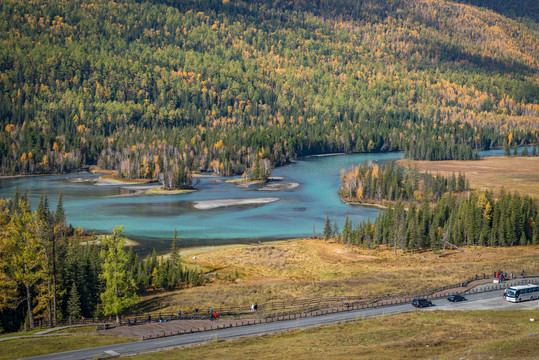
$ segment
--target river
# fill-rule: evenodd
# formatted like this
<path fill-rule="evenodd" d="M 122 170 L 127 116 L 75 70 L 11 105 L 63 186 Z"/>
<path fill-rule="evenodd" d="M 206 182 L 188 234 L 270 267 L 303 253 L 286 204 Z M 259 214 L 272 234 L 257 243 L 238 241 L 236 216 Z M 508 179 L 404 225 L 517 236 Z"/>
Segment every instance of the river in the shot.
<path fill-rule="evenodd" d="M 336 193 L 340 185 L 340 171 L 368 160 L 378 162 L 403 158 L 402 152 L 323 156 L 303 158 L 291 164 L 274 169 L 271 176 L 283 179 L 264 185 L 253 185 L 247 188 L 241 188 L 234 184 L 225 182 L 225 178 L 205 177 L 197 178 L 196 192 L 184 194 L 148 195 L 139 193 L 141 185 L 104 184 L 98 181 L 99 175 L 75 174 L 55 176 L 38 176 L 0 179 L 0 197 L 11 198 L 17 189 L 28 194 L 35 209 L 41 193 L 48 195 L 50 207 L 54 210 L 60 193 L 64 195 L 64 204 L 69 224 L 98 232 L 110 232 L 115 226 L 125 225 L 125 235 L 139 242 L 142 248 L 167 249 L 176 228 L 182 246 L 213 245 L 231 243 L 241 243 L 311 236 L 314 228 L 317 233 L 322 233 L 326 215 L 333 221 L 337 221 L 341 230 L 347 212 L 353 223 L 375 218 L 380 210 L 374 207 L 344 204 Z M 503 150 L 483 152 L 482 155 L 503 155 Z"/>

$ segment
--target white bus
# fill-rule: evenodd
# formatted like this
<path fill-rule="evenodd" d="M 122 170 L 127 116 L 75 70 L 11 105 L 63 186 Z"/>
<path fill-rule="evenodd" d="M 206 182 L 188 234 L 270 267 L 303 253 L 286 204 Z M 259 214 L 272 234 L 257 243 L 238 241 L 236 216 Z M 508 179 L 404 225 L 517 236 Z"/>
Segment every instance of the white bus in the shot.
<path fill-rule="evenodd" d="M 539 299 L 539 285 L 527 284 L 529 285 L 522 285 L 510 287 L 507 289 L 505 297 L 507 301 L 514 302 L 518 302 L 528 300 Z"/>

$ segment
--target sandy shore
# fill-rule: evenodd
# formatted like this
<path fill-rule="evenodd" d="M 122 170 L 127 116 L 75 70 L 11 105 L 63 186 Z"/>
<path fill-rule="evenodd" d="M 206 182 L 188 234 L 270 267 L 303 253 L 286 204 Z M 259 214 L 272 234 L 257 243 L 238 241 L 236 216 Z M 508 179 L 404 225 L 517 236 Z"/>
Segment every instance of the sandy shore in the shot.
<path fill-rule="evenodd" d="M 98 178 L 97 185 L 128 185 L 147 184 L 156 183 L 158 182 L 154 179 L 126 179 L 118 178 L 112 175 L 103 175 Z"/>
<path fill-rule="evenodd" d="M 307 158 L 312 157 L 321 157 L 338 156 L 344 155 L 347 153 L 332 153 L 328 154 L 323 154 L 311 155 L 307 156 Z"/>
<path fill-rule="evenodd" d="M 161 187 L 155 187 L 157 188 L 148 189 L 145 194 L 156 195 L 168 195 L 181 194 L 190 193 L 198 190 L 193 189 L 180 189 L 170 190 L 164 189 Z"/>
<path fill-rule="evenodd" d="M 300 184 L 295 182 L 292 182 L 288 183 L 269 183 L 264 186 L 256 190 L 260 191 L 277 191 L 290 190 L 299 187 Z"/>
<path fill-rule="evenodd" d="M 195 202 L 194 205 L 195 208 L 201 210 L 207 210 L 225 207 L 235 206 L 239 206 L 254 205 L 271 203 L 280 200 L 279 198 L 251 198 L 249 199 L 219 199 L 199 201 Z"/>

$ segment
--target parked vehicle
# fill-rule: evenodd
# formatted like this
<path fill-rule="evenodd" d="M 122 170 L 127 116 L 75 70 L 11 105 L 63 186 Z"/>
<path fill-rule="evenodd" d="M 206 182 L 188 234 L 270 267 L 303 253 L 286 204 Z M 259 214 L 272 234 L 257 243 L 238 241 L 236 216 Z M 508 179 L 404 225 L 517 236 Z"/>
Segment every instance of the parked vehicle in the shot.
<path fill-rule="evenodd" d="M 432 302 L 428 300 L 421 298 L 415 298 L 417 299 L 413 299 L 412 304 L 415 307 L 427 307 L 432 306 Z"/>
<path fill-rule="evenodd" d="M 464 301 L 467 299 L 463 296 L 458 294 L 453 294 L 448 297 L 447 300 L 451 302 L 457 302 Z"/>
<path fill-rule="evenodd" d="M 539 285 L 529 284 L 528 285 L 524 285 L 509 287 L 506 292 L 505 295 L 506 300 L 512 302 L 518 302 L 527 300 L 531 300 L 539 298 Z"/>

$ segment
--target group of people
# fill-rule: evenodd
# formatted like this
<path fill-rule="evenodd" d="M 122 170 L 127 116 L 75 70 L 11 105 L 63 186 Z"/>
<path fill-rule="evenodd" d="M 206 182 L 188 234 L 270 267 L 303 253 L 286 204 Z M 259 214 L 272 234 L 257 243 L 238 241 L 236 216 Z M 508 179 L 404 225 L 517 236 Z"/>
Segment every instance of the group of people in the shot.
<path fill-rule="evenodd" d="M 497 270 L 499 271 L 494 271 L 493 274 L 494 279 L 496 279 L 500 282 L 502 282 L 509 279 L 513 279 L 513 272 L 511 272 L 508 276 L 507 272 L 501 271 L 503 270 Z M 483 273 L 482 278 L 484 279 L 488 278 L 487 277 L 486 273 Z M 523 269 L 521 275 L 522 276 L 526 275 L 525 274 L 525 272 Z M 479 277 L 476 273 L 475 278 L 476 281 L 477 279 L 478 281 Z"/>
<path fill-rule="evenodd" d="M 213 320 L 218 318 L 218 316 L 217 312 L 213 312 L 213 308 L 210 308 L 208 313 L 210 318 L 208 319 Z M 136 325 L 137 323 L 137 317 L 135 316 L 132 322 L 130 318 L 127 321 L 128 325 Z M 258 304 L 254 303 L 250 305 L 250 310 L 254 312 L 258 310 Z M 157 321 L 160 322 L 166 322 L 167 320 L 162 317 L 160 313 Z M 177 313 L 178 315 L 177 319 L 181 319 L 182 317 L 182 311 L 178 309 Z M 151 314 L 147 314 L 147 321 L 149 324 L 152 320 Z M 196 307 L 194 310 L 195 315 L 198 315 L 198 310 Z"/>

